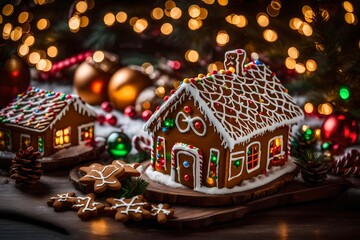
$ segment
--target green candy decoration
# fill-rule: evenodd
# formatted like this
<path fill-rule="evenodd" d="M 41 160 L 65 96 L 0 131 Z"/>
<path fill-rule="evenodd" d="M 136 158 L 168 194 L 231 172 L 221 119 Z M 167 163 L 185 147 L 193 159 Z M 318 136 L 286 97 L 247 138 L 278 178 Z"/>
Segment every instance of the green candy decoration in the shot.
<path fill-rule="evenodd" d="M 107 142 L 108 146 L 107 150 L 110 156 L 114 158 L 123 158 L 127 156 L 131 150 L 132 146 L 130 138 L 124 133 L 120 132 L 112 132 L 107 138 Z"/>
<path fill-rule="evenodd" d="M 241 164 L 240 160 L 236 160 L 234 163 L 235 168 L 236 167 L 239 167 Z"/>

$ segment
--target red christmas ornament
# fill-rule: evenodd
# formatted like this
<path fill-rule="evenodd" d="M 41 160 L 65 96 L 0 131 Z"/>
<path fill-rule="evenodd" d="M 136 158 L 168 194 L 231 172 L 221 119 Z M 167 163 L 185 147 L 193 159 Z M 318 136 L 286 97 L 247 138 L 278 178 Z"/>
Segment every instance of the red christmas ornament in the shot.
<path fill-rule="evenodd" d="M 24 61 L 16 56 L 12 56 L 11 58 L 6 61 L 3 67 L 0 67 L 0 108 L 7 105 L 19 94 L 25 91 L 28 87 L 30 83 L 30 71 L 28 67 Z"/>
<path fill-rule="evenodd" d="M 111 125 L 114 126 L 117 124 L 117 117 L 115 115 L 111 114 L 107 114 L 105 118 L 106 122 Z"/>
<path fill-rule="evenodd" d="M 151 117 L 152 113 L 152 111 L 150 110 L 146 110 L 142 112 L 142 118 L 145 122 L 146 121 Z"/>
<path fill-rule="evenodd" d="M 110 102 L 106 101 L 104 101 L 103 103 L 102 101 L 101 108 L 106 112 L 111 112 L 113 110 L 113 106 Z"/>
<path fill-rule="evenodd" d="M 134 106 L 127 106 L 124 110 L 124 114 L 129 117 L 132 118 L 134 118 L 136 115 L 136 111 Z"/>
<path fill-rule="evenodd" d="M 100 114 L 99 114 L 97 118 L 98 123 L 101 125 L 103 125 L 105 121 L 105 116 Z"/>
<path fill-rule="evenodd" d="M 321 132 L 321 136 L 323 141 L 330 141 L 343 147 L 347 147 L 355 143 L 359 136 L 359 127 L 357 121 L 351 117 L 343 114 L 333 114 L 326 118 L 322 125 Z"/>

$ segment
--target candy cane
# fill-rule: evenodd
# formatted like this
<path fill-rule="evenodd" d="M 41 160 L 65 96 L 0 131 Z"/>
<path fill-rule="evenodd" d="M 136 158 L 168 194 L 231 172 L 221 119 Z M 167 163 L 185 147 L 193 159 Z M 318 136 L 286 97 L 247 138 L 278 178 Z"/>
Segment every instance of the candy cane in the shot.
<path fill-rule="evenodd" d="M 150 139 L 143 136 L 137 135 L 135 135 L 132 140 L 132 143 L 135 148 L 138 152 L 150 152 L 152 150 L 151 146 L 151 142 Z"/>

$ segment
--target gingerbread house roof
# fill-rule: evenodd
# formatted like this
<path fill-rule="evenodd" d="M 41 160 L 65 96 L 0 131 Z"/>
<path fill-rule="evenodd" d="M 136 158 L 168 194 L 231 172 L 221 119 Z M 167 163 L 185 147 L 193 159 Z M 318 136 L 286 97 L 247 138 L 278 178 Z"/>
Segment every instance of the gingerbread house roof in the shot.
<path fill-rule="evenodd" d="M 236 50 L 226 53 L 225 67 L 229 70 L 231 65 L 235 67 L 236 73 L 229 71 L 222 71 L 203 77 L 193 78 L 188 81 L 184 81 L 174 94 L 173 93 L 151 117 L 144 126 L 145 131 L 153 132 L 161 128 L 168 114 L 175 110 L 180 103 L 192 96 L 195 105 L 198 106 L 203 115 L 220 135 L 223 145 L 232 149 L 238 143 L 250 140 L 254 136 L 263 134 L 267 131 L 272 131 L 282 126 L 294 124 L 303 119 L 304 115 L 301 109 L 295 103 L 293 98 L 288 94 L 286 89 L 272 71 L 263 63 L 256 61 L 243 65 L 245 58 L 245 52 L 242 50 Z M 235 56 L 231 56 L 235 53 L 242 56 L 240 59 Z"/>
<path fill-rule="evenodd" d="M 74 107 L 75 111 L 82 115 L 97 117 L 96 113 L 91 106 L 82 101 L 77 95 L 68 95 L 60 92 L 48 91 L 34 87 L 29 87 L 27 91 L 19 95 L 6 107 L 0 110 L 0 120 L 3 125 L 20 127 L 40 132 L 44 131 L 51 127 L 65 115 L 71 105 Z"/>

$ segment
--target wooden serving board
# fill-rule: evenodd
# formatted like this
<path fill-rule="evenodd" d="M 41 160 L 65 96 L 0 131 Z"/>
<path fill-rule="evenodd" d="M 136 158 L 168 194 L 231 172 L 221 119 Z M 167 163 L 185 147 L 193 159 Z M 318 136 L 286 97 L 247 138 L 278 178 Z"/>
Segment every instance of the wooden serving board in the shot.
<path fill-rule="evenodd" d="M 42 167 L 45 172 L 53 171 L 66 168 L 69 168 L 81 163 L 84 163 L 95 160 L 98 157 L 105 151 L 106 143 L 100 141 L 95 143 L 97 145 L 91 148 L 89 146 L 88 150 L 84 150 L 80 152 L 76 151 L 70 151 L 65 155 L 61 155 L 56 153 L 50 156 L 41 158 L 38 160 L 42 163 Z M 0 154 L 0 167 L 9 168 L 11 164 L 12 159 L 15 155 L 15 153 L 6 152 L 6 154 Z"/>
<path fill-rule="evenodd" d="M 145 196 L 148 201 L 168 203 L 173 204 L 177 204 L 185 206 L 198 206 L 203 207 L 226 206 L 244 203 L 270 195 L 277 191 L 287 183 L 292 182 L 300 170 L 296 169 L 272 181 L 265 185 L 250 190 L 228 194 L 209 194 L 198 192 L 188 188 L 174 188 L 155 182 L 148 177 L 145 171 L 150 166 L 150 161 L 141 162 L 142 169 L 142 173 L 141 177 L 149 183 Z M 69 178 L 77 189 L 85 193 L 91 192 L 93 188 L 92 186 L 87 186 L 79 182 L 79 179 L 84 175 L 79 172 L 79 165 L 70 171 Z M 107 196 L 109 193 L 108 191 L 101 195 Z"/>

